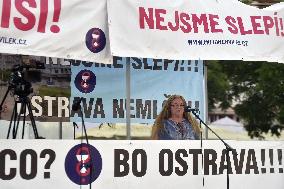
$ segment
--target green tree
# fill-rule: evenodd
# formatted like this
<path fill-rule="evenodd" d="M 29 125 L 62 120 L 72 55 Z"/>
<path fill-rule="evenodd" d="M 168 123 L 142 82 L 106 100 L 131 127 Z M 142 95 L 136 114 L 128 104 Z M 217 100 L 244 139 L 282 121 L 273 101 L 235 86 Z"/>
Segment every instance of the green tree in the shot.
<path fill-rule="evenodd" d="M 233 99 L 236 104 L 233 108 L 238 116 L 245 122 L 245 128 L 247 129 L 249 136 L 263 138 L 262 134 L 271 131 L 272 135 L 280 136 L 280 133 L 284 126 L 284 65 L 276 63 L 258 62 L 228 61 L 221 61 L 217 62 L 216 61 L 208 63 L 208 94 L 209 102 L 214 102 L 214 106 L 218 100 L 222 104 L 231 105 Z M 224 78 L 227 78 L 227 90 L 224 94 L 224 90 L 222 87 L 220 94 L 211 88 L 217 88 L 224 82 Z M 221 79 L 216 79 L 217 71 L 220 71 Z M 213 77 L 214 82 L 210 81 Z M 210 75 L 214 73 L 214 77 Z"/>
<path fill-rule="evenodd" d="M 246 4 L 250 4 L 254 1 L 252 0 L 242 0 L 240 1 Z"/>
<path fill-rule="evenodd" d="M 229 89 L 229 85 L 228 78 L 226 74 L 222 72 L 222 65 L 217 61 L 209 61 L 208 63 L 208 67 L 207 74 L 208 72 L 207 87 L 209 92 L 208 105 L 209 111 L 216 107 L 214 106 L 219 103 L 221 108 L 224 109 L 228 108 L 230 105 L 231 99 L 228 99 L 227 92 Z"/>
<path fill-rule="evenodd" d="M 233 108 L 238 116 L 245 122 L 245 127 L 247 130 L 250 137 L 256 137 L 263 138 L 262 133 L 267 133 L 271 130 L 272 135 L 280 136 L 280 132 L 284 127 L 284 65 L 275 63 L 259 62 L 226 61 L 208 61 L 208 106 L 210 110 L 218 104 L 223 110 L 231 106 L 233 101 L 238 103 Z M 255 0 L 258 2 L 264 2 L 271 3 L 284 2 L 284 0 Z M 254 0 L 242 0 L 240 1 L 246 4 L 251 4 Z"/>

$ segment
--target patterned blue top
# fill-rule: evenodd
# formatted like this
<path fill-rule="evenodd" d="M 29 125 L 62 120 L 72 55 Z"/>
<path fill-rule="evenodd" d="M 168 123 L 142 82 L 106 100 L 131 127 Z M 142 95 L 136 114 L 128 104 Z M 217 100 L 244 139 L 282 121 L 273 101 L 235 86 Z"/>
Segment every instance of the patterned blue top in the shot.
<path fill-rule="evenodd" d="M 160 140 L 196 140 L 200 138 L 199 136 L 194 130 L 191 124 L 185 119 L 183 119 L 181 123 L 177 123 L 171 120 L 167 119 L 168 120 L 164 120 L 163 123 L 164 127 L 162 128 L 158 134 L 159 141 Z"/>

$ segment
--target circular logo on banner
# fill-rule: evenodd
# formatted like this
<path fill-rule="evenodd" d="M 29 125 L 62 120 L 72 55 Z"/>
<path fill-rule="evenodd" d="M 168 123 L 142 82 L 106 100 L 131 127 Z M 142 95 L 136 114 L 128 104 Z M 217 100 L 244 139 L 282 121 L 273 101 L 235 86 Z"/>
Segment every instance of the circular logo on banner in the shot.
<path fill-rule="evenodd" d="M 97 53 L 101 51 L 105 48 L 106 44 L 106 38 L 104 33 L 101 29 L 97 28 L 92 28 L 87 32 L 85 40 L 86 45 L 89 50 L 94 53 Z"/>
<path fill-rule="evenodd" d="M 101 156 L 99 152 L 94 146 L 86 144 L 87 143 L 83 143 L 75 146 L 69 151 L 65 159 L 65 171 L 70 180 L 79 185 L 87 185 L 95 181 L 99 176 L 101 172 L 102 168 L 102 160 Z"/>
<path fill-rule="evenodd" d="M 92 71 L 88 70 L 84 69 L 86 70 L 81 70 L 77 75 L 74 82 L 76 87 L 80 92 L 85 93 L 89 93 L 93 91 L 95 87 L 96 83 L 96 76 Z"/>

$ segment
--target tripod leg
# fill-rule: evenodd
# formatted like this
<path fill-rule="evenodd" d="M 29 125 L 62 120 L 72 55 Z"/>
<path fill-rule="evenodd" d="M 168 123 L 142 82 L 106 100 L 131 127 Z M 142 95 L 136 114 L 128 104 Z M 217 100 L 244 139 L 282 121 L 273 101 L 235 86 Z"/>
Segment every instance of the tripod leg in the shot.
<path fill-rule="evenodd" d="M 9 86 L 1 102 L 0 107 L 0 117 L 1 119 L 1 114 L 3 107 L 4 101 L 5 101 L 8 94 L 10 90 L 10 88 Z"/>
<path fill-rule="evenodd" d="M 15 117 L 17 103 L 15 102 L 11 117 L 8 130 L 7 137 L 6 137 L 8 140 L 10 133 L 11 129 L 13 120 L 14 120 L 14 115 Z"/>
<path fill-rule="evenodd" d="M 35 138 L 35 139 L 39 139 L 38 131 L 37 130 L 35 121 L 33 116 L 30 100 L 28 99 L 26 99 L 27 107 L 28 107 L 29 115 L 30 119 L 34 134 Z"/>
<path fill-rule="evenodd" d="M 16 139 L 19 126 L 21 115 L 22 111 L 23 113 L 24 104 L 21 100 L 20 105 L 21 103 L 20 112 L 18 113 L 16 108 L 16 113 L 14 125 L 13 130 L 13 139 Z M 18 101 L 17 104 L 19 103 Z M 17 119 L 17 123 L 16 121 Z"/>
<path fill-rule="evenodd" d="M 22 104 L 24 109 L 23 110 L 24 115 L 23 119 L 22 132 L 22 140 L 24 138 L 25 128 L 26 112 L 26 103 L 24 103 Z"/>

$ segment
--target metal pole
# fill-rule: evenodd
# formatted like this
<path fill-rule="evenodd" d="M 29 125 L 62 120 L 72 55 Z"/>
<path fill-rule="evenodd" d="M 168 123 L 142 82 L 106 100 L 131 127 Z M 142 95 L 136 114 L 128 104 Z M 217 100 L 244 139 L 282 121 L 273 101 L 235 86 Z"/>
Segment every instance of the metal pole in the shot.
<path fill-rule="evenodd" d="M 63 128 L 62 121 L 62 116 L 59 121 L 59 126 L 58 124 L 59 128 L 59 139 L 63 139 L 63 131 L 62 133 Z"/>
<path fill-rule="evenodd" d="M 4 63 L 2 62 L 3 58 L 2 60 L 2 56 L 0 53 L 0 57 L 1 71 L 1 82 L 4 82 Z M 2 84 L 1 87 L 2 89 Z"/>
<path fill-rule="evenodd" d="M 208 95 L 207 80 L 207 65 L 206 63 L 208 62 L 204 61 L 203 64 L 204 62 L 203 66 L 204 64 L 204 80 L 205 84 L 204 82 L 205 92 L 205 112 L 204 110 L 205 116 L 205 121 L 207 125 L 208 123 Z M 205 138 L 207 141 L 208 137 L 208 129 L 206 126 L 205 131 Z"/>
<path fill-rule="evenodd" d="M 127 136 L 127 140 L 131 140 L 131 129 L 130 112 L 130 91 L 131 93 L 130 88 L 130 59 L 128 56 L 126 59 L 126 122 Z"/>
<path fill-rule="evenodd" d="M 62 114 L 59 121 L 59 126 L 58 124 L 59 128 L 59 139 L 63 139 L 63 122 L 62 124 L 63 121 Z M 57 65 L 60 64 L 58 65 L 62 66 L 63 59 L 56 59 Z M 61 83 L 60 81 L 60 87 L 61 85 L 62 81 Z"/>

